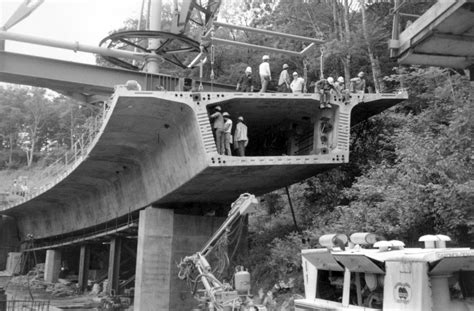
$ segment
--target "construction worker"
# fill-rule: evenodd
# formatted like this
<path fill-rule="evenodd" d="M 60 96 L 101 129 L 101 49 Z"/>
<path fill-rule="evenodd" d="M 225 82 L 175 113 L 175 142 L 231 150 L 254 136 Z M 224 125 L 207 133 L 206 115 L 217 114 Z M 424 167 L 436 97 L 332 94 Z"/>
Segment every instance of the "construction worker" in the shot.
<path fill-rule="evenodd" d="M 223 153 L 224 151 L 226 155 L 232 155 L 230 145 L 232 142 L 232 134 L 231 136 L 233 122 L 232 121 L 230 117 L 230 114 L 226 112 L 222 113 L 224 120 L 224 134 L 225 132 L 224 139 L 224 148 Z"/>
<path fill-rule="evenodd" d="M 210 117 L 211 120 L 214 120 L 213 124 L 213 128 L 215 136 L 217 151 L 219 154 L 223 154 L 224 150 L 224 138 L 225 134 L 224 129 L 224 120 L 223 115 L 221 112 L 221 107 L 217 105 L 214 109 L 215 111 Z"/>
<path fill-rule="evenodd" d="M 366 84 L 365 73 L 361 71 L 358 75 L 357 77 L 351 79 L 350 82 L 351 82 L 350 87 L 350 91 L 353 92 L 360 92 L 365 93 Z"/>
<path fill-rule="evenodd" d="M 320 108 L 322 109 L 327 108 L 331 108 L 331 104 L 329 102 L 332 89 L 333 90 L 339 94 L 334 85 L 334 79 L 331 77 L 327 78 L 329 79 L 324 79 L 324 78 L 318 81 L 315 86 L 315 92 L 318 92 L 320 95 Z"/>
<path fill-rule="evenodd" d="M 305 80 L 301 77 L 299 77 L 297 72 L 294 72 L 293 75 L 293 79 L 290 85 L 291 91 L 294 93 L 302 93 L 303 91 Z"/>
<path fill-rule="evenodd" d="M 278 90 L 279 92 L 288 93 L 290 90 L 290 83 L 291 85 L 290 77 L 288 70 L 289 66 L 286 64 L 283 65 L 283 70 L 281 71 L 278 83 Z"/>
<path fill-rule="evenodd" d="M 247 147 L 248 143 L 248 134 L 247 136 L 248 129 L 246 125 L 244 123 L 244 118 L 241 116 L 239 116 L 234 134 L 234 149 L 237 149 L 238 155 L 242 157 L 245 156 L 245 148 Z"/>
<path fill-rule="evenodd" d="M 239 79 L 236 87 L 236 91 L 249 92 L 253 92 L 254 88 L 253 86 L 252 69 L 251 67 L 247 67 L 244 73 Z"/>
<path fill-rule="evenodd" d="M 266 92 L 267 90 L 268 85 L 271 80 L 271 75 L 269 61 L 269 56 L 265 54 L 262 58 L 262 62 L 259 67 L 259 73 L 261 80 L 261 87 L 260 92 Z"/>
<path fill-rule="evenodd" d="M 344 103 L 346 103 L 346 104 L 350 102 L 350 96 L 349 91 L 345 88 L 344 79 L 341 75 L 334 84 L 335 87 L 339 93 L 343 98 Z"/>

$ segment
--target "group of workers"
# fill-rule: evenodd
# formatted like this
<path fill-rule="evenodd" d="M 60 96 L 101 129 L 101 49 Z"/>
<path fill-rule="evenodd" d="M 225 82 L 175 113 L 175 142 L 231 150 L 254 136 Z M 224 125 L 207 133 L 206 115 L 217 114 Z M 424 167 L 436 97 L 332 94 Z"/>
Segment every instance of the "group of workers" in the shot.
<path fill-rule="evenodd" d="M 321 79 L 315 83 L 313 83 L 309 86 L 314 86 L 314 92 L 321 94 L 321 103 L 320 108 L 330 108 L 329 100 L 332 93 L 339 97 L 343 97 L 344 102 L 348 102 L 350 98 L 350 92 L 365 92 L 366 85 L 365 74 L 364 72 L 360 72 L 357 77 L 350 79 L 350 89 L 345 87 L 344 79 L 342 76 L 338 77 L 336 81 L 331 77 Z M 288 71 L 289 67 L 288 64 L 284 64 L 279 77 L 277 91 L 286 93 L 290 92 L 295 93 L 301 93 L 306 91 L 305 86 L 306 82 L 304 78 L 300 77 L 296 70 L 292 75 L 293 79 L 292 80 Z M 269 61 L 270 59 L 268 55 L 264 55 L 262 58 L 262 62 L 259 66 L 259 74 L 261 82 L 261 87 L 260 92 L 266 92 L 270 81 L 271 81 L 271 74 Z M 253 92 L 254 88 L 251 67 L 247 67 L 244 73 L 239 79 L 235 90 L 245 92 Z"/>
<path fill-rule="evenodd" d="M 230 146 L 232 143 L 237 152 L 238 156 L 245 156 L 245 149 L 248 144 L 248 129 L 244 121 L 243 115 L 238 117 L 236 126 L 234 132 L 232 132 L 233 128 L 233 122 L 229 113 L 227 112 L 223 112 L 220 106 L 214 107 L 214 113 L 210 117 L 213 122 L 213 126 L 212 126 L 215 138 L 218 154 L 232 156 L 232 151 Z"/>

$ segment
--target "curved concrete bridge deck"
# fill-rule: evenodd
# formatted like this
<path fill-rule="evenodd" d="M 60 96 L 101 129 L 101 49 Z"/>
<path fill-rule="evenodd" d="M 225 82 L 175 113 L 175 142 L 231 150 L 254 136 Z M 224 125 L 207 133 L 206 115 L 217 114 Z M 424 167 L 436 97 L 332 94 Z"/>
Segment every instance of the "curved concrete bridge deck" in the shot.
<path fill-rule="evenodd" d="M 333 97 L 331 109 L 319 109 L 319 94 L 219 93 L 210 93 L 131 91 L 119 87 L 112 98 L 111 104 L 101 128 L 83 157 L 64 173 L 64 177 L 51 187 L 22 203 L 3 209 L 0 213 L 14 217 L 17 221 L 22 238 L 31 233 L 37 239 L 79 231 L 121 217 L 150 205 L 183 209 L 230 202 L 243 192 L 261 194 L 312 176 L 323 170 L 348 162 L 351 118 L 354 124 L 407 98 L 407 93 L 391 94 L 353 94 L 349 104 Z M 249 139 L 248 156 L 242 157 L 218 155 L 213 137 L 209 115 L 217 104 L 231 114 L 233 121 L 239 115 L 243 115 L 249 128 Z"/>
<path fill-rule="evenodd" d="M 392 40 L 391 48 L 394 48 L 396 56 L 401 64 L 409 64 L 439 66 L 458 68 L 462 69 L 471 66 L 474 62 L 474 0 L 443 0 L 436 3 L 426 12 L 402 32 L 397 40 Z"/>

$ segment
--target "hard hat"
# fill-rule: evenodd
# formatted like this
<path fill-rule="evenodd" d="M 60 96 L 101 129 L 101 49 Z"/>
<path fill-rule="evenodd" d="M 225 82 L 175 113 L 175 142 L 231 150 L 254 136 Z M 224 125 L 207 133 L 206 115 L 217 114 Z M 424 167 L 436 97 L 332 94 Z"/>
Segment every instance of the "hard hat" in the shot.
<path fill-rule="evenodd" d="M 358 77 L 361 77 L 365 76 L 365 73 L 361 71 L 361 72 L 358 73 Z"/>
<path fill-rule="evenodd" d="M 263 55 L 262 60 L 269 60 L 270 59 L 268 55 Z"/>
<path fill-rule="evenodd" d="M 244 121 L 244 119 L 241 115 L 240 117 L 239 115 L 238 120 L 243 121 Z"/>
<path fill-rule="evenodd" d="M 252 68 L 251 67 L 247 67 L 245 71 L 245 72 L 250 73 L 252 73 Z"/>
<path fill-rule="evenodd" d="M 289 68 L 288 64 L 284 64 L 283 67 L 283 69 L 285 69 Z"/>
<path fill-rule="evenodd" d="M 223 117 L 230 117 L 230 114 L 228 112 L 224 112 L 223 115 Z"/>
<path fill-rule="evenodd" d="M 215 106 L 215 108 L 214 109 L 218 111 L 221 111 L 221 107 L 219 106 Z"/>
<path fill-rule="evenodd" d="M 340 77 L 338 77 L 337 81 L 341 83 L 344 83 L 344 79 L 341 75 Z"/>
<path fill-rule="evenodd" d="M 332 77 L 328 77 L 327 80 L 329 84 L 330 82 L 330 84 L 334 83 L 334 79 Z"/>
<path fill-rule="evenodd" d="M 293 72 L 293 76 L 298 75 L 298 73 L 297 72 Z"/>

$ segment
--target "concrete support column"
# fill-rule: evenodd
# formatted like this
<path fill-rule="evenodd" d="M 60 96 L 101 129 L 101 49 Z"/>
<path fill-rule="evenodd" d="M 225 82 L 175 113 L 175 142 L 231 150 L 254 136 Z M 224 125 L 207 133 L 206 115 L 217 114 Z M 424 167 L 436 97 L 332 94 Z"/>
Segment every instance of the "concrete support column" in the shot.
<path fill-rule="evenodd" d="M 110 244 L 108 275 L 107 293 L 110 294 L 113 292 L 118 295 L 119 287 L 120 259 L 121 255 L 122 242 L 121 238 L 114 238 Z"/>
<path fill-rule="evenodd" d="M 216 217 L 196 216 L 175 214 L 174 218 L 173 245 L 171 273 L 171 279 L 170 306 L 168 310 L 175 311 L 188 310 L 192 310 L 198 306 L 197 302 L 192 296 L 189 288 L 185 283 L 177 277 L 179 270 L 175 263 L 179 263 L 182 258 L 193 254 L 201 249 L 210 238 L 219 228 L 225 218 Z"/>
<path fill-rule="evenodd" d="M 172 243 L 174 220 L 174 210 L 148 207 L 144 210 L 140 211 L 139 222 L 136 267 L 134 310 L 139 311 L 169 310 L 170 298 L 170 290 Z"/>
<path fill-rule="evenodd" d="M 5 270 L 7 266 L 7 260 L 9 252 L 14 252 L 19 250 L 20 246 L 20 242 L 18 236 L 18 232 L 15 219 L 4 215 L 0 215 L 0 271 Z"/>
<path fill-rule="evenodd" d="M 185 283 L 178 278 L 178 268 L 176 264 L 184 257 L 191 255 L 203 247 L 208 240 L 219 227 L 224 218 L 209 217 L 175 214 L 173 210 L 150 207 L 140 212 L 138 237 L 136 271 L 135 289 L 134 310 L 143 311 L 172 311 L 191 310 L 197 305 Z"/>
<path fill-rule="evenodd" d="M 84 292 L 86 290 L 88 283 L 89 266 L 90 260 L 90 249 L 89 245 L 82 245 L 80 249 L 79 267 L 78 280 L 78 285 L 80 289 L 81 292 Z"/>
<path fill-rule="evenodd" d="M 45 269 L 44 274 L 44 279 L 46 282 L 55 283 L 59 280 L 58 279 L 61 267 L 61 252 L 58 250 L 47 250 L 46 253 Z"/>

